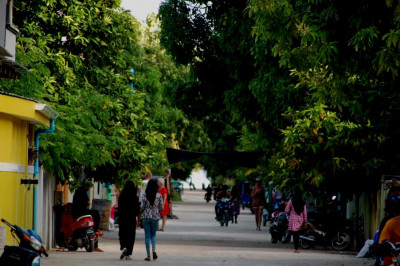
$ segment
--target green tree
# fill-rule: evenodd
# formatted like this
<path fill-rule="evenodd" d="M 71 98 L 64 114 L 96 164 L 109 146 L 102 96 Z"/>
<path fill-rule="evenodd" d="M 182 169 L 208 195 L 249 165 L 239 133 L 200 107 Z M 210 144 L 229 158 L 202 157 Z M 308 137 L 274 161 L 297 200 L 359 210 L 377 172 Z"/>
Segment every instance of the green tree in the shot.
<path fill-rule="evenodd" d="M 148 40 L 142 43 L 144 29 L 129 13 L 119 8 L 120 1 L 15 1 L 16 10 L 14 23 L 19 27 L 21 34 L 18 40 L 17 55 L 18 61 L 31 70 L 16 81 L 1 81 L 0 89 L 37 99 L 51 105 L 60 115 L 56 122 L 56 133 L 44 135 L 41 139 L 41 161 L 47 169 L 62 179 L 79 178 L 83 172 L 100 181 L 120 183 L 125 179 L 132 179 L 140 177 L 142 171 L 151 166 L 158 168 L 166 166 L 165 149 L 167 141 L 176 128 L 172 127 L 164 134 L 167 125 L 184 121 L 184 116 L 179 110 L 163 103 L 162 91 L 168 84 L 185 80 L 185 69 L 176 67 L 157 45 L 151 46 Z M 131 77 L 129 69 L 135 69 L 135 74 Z M 130 83 L 134 83 L 135 89 L 131 90 Z"/>
<path fill-rule="evenodd" d="M 355 192 L 373 188 L 372 184 L 377 183 L 381 174 L 394 171 L 394 158 L 398 158 L 398 153 L 393 147 L 398 146 L 398 132 L 394 122 L 400 117 L 395 103 L 398 99 L 397 89 L 398 85 L 397 72 L 394 67 L 397 61 L 398 51 L 393 33 L 398 30 L 397 4 L 386 1 L 354 1 L 350 3 L 318 1 L 268 1 L 250 0 L 249 5 L 249 13 L 254 21 L 253 34 L 256 42 L 253 51 L 258 63 L 262 67 L 254 83 L 259 95 L 274 90 L 276 95 L 282 94 L 283 90 L 289 91 L 289 96 L 302 95 L 299 101 L 289 99 L 282 102 L 293 110 L 288 112 L 289 124 L 283 126 L 284 142 L 273 157 L 270 165 L 281 181 L 293 182 L 320 187 L 343 190 L 357 183 Z M 264 70 L 271 66 L 270 62 L 280 69 L 275 78 L 286 82 L 288 86 L 280 87 L 278 82 L 276 86 L 269 83 L 264 87 L 262 81 L 272 73 Z M 314 123 L 319 114 L 324 115 L 318 126 Z M 326 119 L 329 112 L 335 119 L 327 124 Z M 340 188 L 329 185 L 346 181 Z M 294 159 L 297 167 L 292 168 Z M 266 100 L 258 96 L 259 101 Z M 294 152 L 294 146 L 299 152 Z"/>
<path fill-rule="evenodd" d="M 194 0 L 190 1 L 178 0 L 171 0 L 162 2 L 159 12 L 161 24 L 161 43 L 178 63 L 191 65 L 192 82 L 175 88 L 171 96 L 179 109 L 183 111 L 191 121 L 196 121 L 206 134 L 202 141 L 196 141 L 198 135 L 192 131 L 187 132 L 180 147 L 189 150 L 210 152 L 231 150 L 248 151 L 259 150 L 256 146 L 251 147 L 240 145 L 242 126 L 254 131 L 260 120 L 259 105 L 249 90 L 249 83 L 254 75 L 254 60 L 250 52 L 252 42 L 250 32 L 252 24 L 245 12 L 246 1 L 210 1 Z M 236 175 L 234 171 L 235 166 L 203 158 L 199 162 L 214 176 L 220 175 L 232 177 Z"/>

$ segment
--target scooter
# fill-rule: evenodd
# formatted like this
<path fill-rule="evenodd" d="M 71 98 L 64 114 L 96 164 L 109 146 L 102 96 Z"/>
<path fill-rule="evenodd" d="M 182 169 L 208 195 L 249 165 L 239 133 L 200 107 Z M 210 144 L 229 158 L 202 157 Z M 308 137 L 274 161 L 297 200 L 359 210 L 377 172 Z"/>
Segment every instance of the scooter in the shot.
<path fill-rule="evenodd" d="M 205 199 L 207 203 L 211 201 L 211 193 L 207 193 L 209 192 L 205 193 L 204 198 Z"/>
<path fill-rule="evenodd" d="M 230 219 L 231 216 L 230 211 L 230 205 L 229 198 L 224 197 L 219 201 L 217 203 L 217 219 L 220 223 L 220 224 L 222 227 L 225 223 L 225 226 L 228 226 Z"/>
<path fill-rule="evenodd" d="M 40 266 L 40 259 L 42 254 L 48 257 L 48 255 L 42 243 L 42 239 L 35 231 L 31 230 L 27 230 L 23 228 L 16 225 L 12 225 L 4 219 L 1 219 L 2 222 L 11 228 L 11 232 L 14 238 L 18 237 L 19 241 L 19 246 L 5 246 L 4 251 L 0 259 L 0 265 L 27 266 Z"/>
<path fill-rule="evenodd" d="M 285 207 L 285 203 L 281 203 L 276 210 L 275 209 L 272 216 L 271 225 L 269 231 L 271 235 L 271 242 L 274 244 L 280 241 L 283 243 L 288 243 L 290 240 L 290 234 L 288 228 L 288 216 L 284 211 Z"/>
<path fill-rule="evenodd" d="M 376 246 L 375 251 L 375 255 L 378 256 L 383 263 L 383 265 L 388 265 L 399 266 L 400 260 L 400 244 L 399 242 L 395 244 L 392 243 L 387 241 L 384 241 Z"/>
<path fill-rule="evenodd" d="M 64 235 L 64 242 L 66 247 L 71 251 L 75 251 L 79 248 L 83 248 L 84 247 L 87 252 L 92 252 L 97 244 L 98 240 L 97 232 L 94 231 L 94 223 L 93 219 L 91 215 L 84 215 L 74 219 L 72 215 L 72 204 L 68 203 L 65 208 L 63 215 L 62 213 L 61 231 Z"/>
<path fill-rule="evenodd" d="M 337 215 L 327 215 L 317 211 L 308 213 L 308 225 L 306 229 L 301 233 L 300 238 L 300 246 L 305 249 L 308 249 L 316 245 L 328 246 L 329 245 L 334 249 L 338 251 L 344 250 L 350 246 L 351 240 L 351 222 L 345 218 L 341 216 Z"/>

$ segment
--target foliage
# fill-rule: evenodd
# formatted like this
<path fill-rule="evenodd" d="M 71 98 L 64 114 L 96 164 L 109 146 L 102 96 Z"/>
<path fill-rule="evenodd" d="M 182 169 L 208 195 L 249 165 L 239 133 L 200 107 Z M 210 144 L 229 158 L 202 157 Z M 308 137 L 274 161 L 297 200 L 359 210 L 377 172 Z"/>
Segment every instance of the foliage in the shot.
<path fill-rule="evenodd" d="M 188 130 L 180 143 L 180 148 L 196 151 L 206 152 L 236 150 L 245 151 L 252 151 L 260 148 L 256 145 L 252 148 L 241 146 L 239 141 L 242 127 L 253 128 L 259 119 L 258 104 L 254 97 L 248 90 L 248 84 L 254 74 L 253 56 L 249 53 L 252 41 L 249 34 L 251 27 L 251 20 L 245 15 L 246 1 L 210 1 L 194 0 L 190 1 L 178 0 L 169 0 L 162 3 L 159 10 L 159 15 L 161 23 L 161 43 L 178 63 L 191 65 L 192 82 L 176 88 L 172 92 L 171 97 L 178 108 L 182 110 L 201 130 L 201 134 L 194 130 Z M 235 166 L 234 166 L 204 158 L 198 161 L 203 165 L 210 175 L 214 177 L 220 175 L 229 178 L 235 177 Z"/>
<path fill-rule="evenodd" d="M 349 186 L 357 192 L 374 189 L 382 173 L 397 173 L 400 169 L 395 165 L 400 156 L 397 150 L 400 131 L 396 125 L 400 114 L 398 104 L 399 26 L 398 3 L 391 1 L 363 1 L 343 2 L 327 1 L 249 0 L 247 6 L 241 1 L 199 1 L 168 0 L 160 6 L 161 42 L 177 62 L 192 65 L 194 81 L 174 94 L 176 104 L 190 117 L 203 123 L 205 131 L 211 140 L 210 150 L 217 150 L 226 148 L 242 150 L 263 150 L 267 159 L 255 169 L 249 171 L 245 169 L 226 170 L 229 166 L 208 161 L 202 162 L 215 177 L 222 173 L 240 179 L 246 176 L 250 177 L 256 173 L 273 179 L 283 185 L 299 184 L 310 189 L 340 191 L 347 194 Z"/>
<path fill-rule="evenodd" d="M 119 8 L 120 0 L 80 1 L 21 1 L 15 0 L 14 24 L 19 27 L 21 34 L 18 39 L 17 60 L 31 70 L 16 81 L 1 80 L 0 86 L 2 90 L 33 98 L 48 104 L 60 114 L 56 122 L 56 133 L 43 135 L 41 139 L 40 159 L 46 169 L 61 179 L 80 178 L 83 172 L 97 180 L 116 183 L 121 183 L 126 179 L 140 178 L 142 172 L 152 167 L 155 169 L 166 168 L 165 147 L 174 141 L 177 129 L 173 124 L 181 124 L 186 120 L 182 112 L 165 102 L 162 97 L 164 89 L 174 83 L 185 82 L 185 68 L 175 66 L 158 44 L 150 41 L 155 30 L 142 27 L 129 13 Z M 135 74 L 131 77 L 129 69 L 135 69 Z M 134 83 L 134 91 L 130 87 L 130 83 Z"/>
<path fill-rule="evenodd" d="M 388 171 L 399 171 L 392 167 L 399 153 L 393 148 L 398 144 L 398 131 L 394 125 L 399 116 L 395 103 L 398 99 L 397 71 L 394 66 L 398 64 L 395 32 L 398 28 L 397 6 L 392 3 L 388 5 L 383 1 L 357 1 L 349 3 L 318 1 L 271 1 L 249 0 L 249 13 L 254 21 L 253 34 L 255 41 L 253 52 L 259 66 L 258 78 L 252 81 L 253 89 L 260 95 L 274 91 L 272 97 L 281 97 L 285 91 L 289 91 L 289 95 L 300 95 L 300 101 L 292 98 L 285 98 L 282 105 L 289 110 L 286 114 L 289 122 L 282 130 L 284 141 L 270 161 L 271 176 L 277 176 L 282 184 L 298 182 L 308 186 L 341 191 L 356 184 L 354 192 L 358 192 L 373 188 L 372 184 L 377 184 L 380 175 Z M 274 78 L 281 81 L 274 85 L 270 82 L 261 83 L 265 80 L 273 80 L 270 73 L 279 74 Z M 265 98 L 258 97 L 259 100 L 265 102 Z M 288 85 L 282 87 L 282 81 Z M 342 185 L 334 186 L 335 182 Z"/>
<path fill-rule="evenodd" d="M 178 191 L 174 190 L 172 190 L 172 199 L 170 200 L 175 201 L 182 201 L 182 198 Z"/>

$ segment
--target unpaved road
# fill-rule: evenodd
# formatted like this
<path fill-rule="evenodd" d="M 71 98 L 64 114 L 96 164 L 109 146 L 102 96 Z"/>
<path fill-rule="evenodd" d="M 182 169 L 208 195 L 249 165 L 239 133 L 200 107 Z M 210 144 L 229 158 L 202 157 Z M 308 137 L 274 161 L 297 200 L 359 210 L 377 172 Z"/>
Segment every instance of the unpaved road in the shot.
<path fill-rule="evenodd" d="M 145 265 L 151 264 L 180 266 L 203 265 L 219 265 L 236 266 L 249 265 L 253 266 L 260 265 L 335 265 L 342 266 L 373 265 L 373 260 L 356 258 L 354 252 L 338 252 L 324 249 L 300 250 L 299 254 L 293 253 L 293 244 L 271 244 L 267 226 L 262 228 L 261 233 L 255 230 L 254 216 L 247 210 L 241 212 L 238 224 L 231 224 L 227 227 L 222 227 L 214 220 L 214 202 L 206 203 L 203 198 L 204 191 L 185 191 L 182 202 L 173 202 L 174 212 L 178 219 L 167 220 L 166 232 L 157 232 L 157 246 L 158 260 L 149 262 L 143 261 L 146 256 L 143 229 L 138 230 L 133 255 L 133 261 L 119 260 L 118 229 L 107 231 L 100 241 L 99 247 L 105 252 L 98 252 L 88 253 L 82 250 L 74 252 L 51 250 L 48 258 L 42 258 L 42 265 L 61 266 L 77 266 Z"/>

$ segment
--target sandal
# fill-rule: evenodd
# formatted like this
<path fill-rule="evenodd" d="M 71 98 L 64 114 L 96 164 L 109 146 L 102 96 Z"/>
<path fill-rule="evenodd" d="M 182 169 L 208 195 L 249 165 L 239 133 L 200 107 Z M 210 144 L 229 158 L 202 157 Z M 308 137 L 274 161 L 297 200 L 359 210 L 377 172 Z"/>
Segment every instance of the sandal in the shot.
<path fill-rule="evenodd" d="M 147 257 L 143 260 L 147 261 L 151 261 L 150 257 Z"/>
<path fill-rule="evenodd" d="M 156 260 L 158 257 L 156 253 L 157 252 L 153 252 L 153 260 Z"/>
<path fill-rule="evenodd" d="M 120 260 L 124 259 L 125 255 L 126 257 L 127 248 L 124 248 L 121 253 L 120 258 Z"/>

